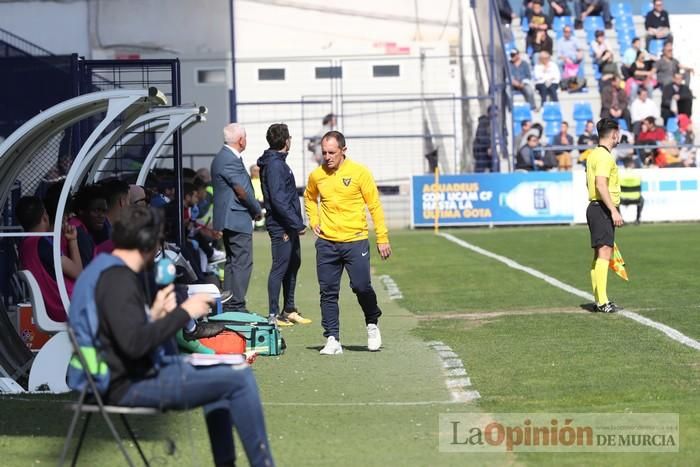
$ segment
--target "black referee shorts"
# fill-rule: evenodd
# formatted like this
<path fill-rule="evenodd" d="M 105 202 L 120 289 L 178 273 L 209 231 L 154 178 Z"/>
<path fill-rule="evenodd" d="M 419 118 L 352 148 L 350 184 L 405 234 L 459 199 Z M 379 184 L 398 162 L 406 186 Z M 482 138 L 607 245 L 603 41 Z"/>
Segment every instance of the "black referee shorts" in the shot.
<path fill-rule="evenodd" d="M 587 223 L 589 228 L 591 239 L 591 247 L 594 248 L 602 246 L 614 247 L 614 237 L 615 229 L 610 210 L 603 204 L 596 201 L 591 201 L 586 211 Z"/>

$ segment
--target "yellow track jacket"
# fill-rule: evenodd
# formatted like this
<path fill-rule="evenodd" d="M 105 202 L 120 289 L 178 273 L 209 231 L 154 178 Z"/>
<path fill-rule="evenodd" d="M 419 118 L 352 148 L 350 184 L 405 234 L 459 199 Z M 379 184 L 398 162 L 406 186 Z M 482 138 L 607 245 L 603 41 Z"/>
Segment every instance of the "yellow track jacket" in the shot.
<path fill-rule="evenodd" d="M 382 206 L 379 197 L 378 190 L 370 171 L 364 166 L 347 158 L 335 172 L 327 171 L 321 165 L 310 174 L 304 195 L 306 212 L 310 227 L 320 226 L 322 232 L 320 237 L 333 242 L 348 242 L 368 239 L 368 226 L 365 208 L 366 204 L 374 222 L 377 243 L 388 243 L 389 239 Z"/>

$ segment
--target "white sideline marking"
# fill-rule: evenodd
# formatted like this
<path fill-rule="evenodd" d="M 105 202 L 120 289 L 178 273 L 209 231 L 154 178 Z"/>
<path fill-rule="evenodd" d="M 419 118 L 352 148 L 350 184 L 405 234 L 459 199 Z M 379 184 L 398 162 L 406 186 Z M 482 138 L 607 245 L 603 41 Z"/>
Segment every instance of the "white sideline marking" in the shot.
<path fill-rule="evenodd" d="M 466 376 L 467 374 L 466 369 L 464 368 L 454 368 L 446 371 L 446 375 L 449 376 Z"/>
<path fill-rule="evenodd" d="M 443 364 L 443 367 L 447 369 L 454 368 L 458 368 L 463 367 L 463 362 L 459 359 L 445 359 L 447 360 L 442 360 Z"/>
<path fill-rule="evenodd" d="M 471 382 L 469 377 L 464 378 L 450 379 L 446 380 L 446 386 L 450 389 L 462 388 L 471 386 Z"/>
<path fill-rule="evenodd" d="M 479 392 L 475 390 L 468 391 L 454 391 L 451 393 L 453 400 L 453 402 L 458 403 L 471 402 L 481 397 Z"/>
<path fill-rule="evenodd" d="M 592 302 L 594 301 L 593 295 L 578 289 L 532 268 L 524 266 L 509 258 L 494 253 L 469 243 L 450 234 L 444 233 L 440 233 L 439 235 L 463 247 L 501 262 L 514 269 L 519 270 L 543 280 L 548 283 L 563 290 Z M 653 328 L 665 334 L 670 338 L 682 344 L 700 351 L 700 342 L 689 337 L 677 330 L 664 324 L 660 323 L 628 310 L 621 310 L 618 314 L 642 324 Z"/>
<path fill-rule="evenodd" d="M 429 341 L 431 342 L 427 342 L 427 345 L 431 347 L 439 346 L 443 346 L 445 344 L 441 341 Z"/>
<path fill-rule="evenodd" d="M 388 275 L 380 275 L 379 278 L 385 287 L 391 300 L 402 299 L 403 297 L 402 293 L 395 281 Z"/>
<path fill-rule="evenodd" d="M 446 345 L 436 345 L 432 347 L 434 348 L 433 349 L 439 352 L 446 351 L 446 352 L 451 351 L 452 351 L 451 347 L 450 347 Z"/>
<path fill-rule="evenodd" d="M 455 352 L 451 351 L 439 351 L 438 353 L 440 357 L 444 359 L 447 358 L 458 358 L 458 356 Z"/>

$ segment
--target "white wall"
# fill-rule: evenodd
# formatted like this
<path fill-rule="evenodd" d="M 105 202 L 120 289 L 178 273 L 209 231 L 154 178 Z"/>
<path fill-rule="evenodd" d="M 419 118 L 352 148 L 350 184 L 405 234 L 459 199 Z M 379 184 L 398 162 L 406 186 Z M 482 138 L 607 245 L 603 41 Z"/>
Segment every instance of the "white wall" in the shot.
<path fill-rule="evenodd" d="M 23 2 L 0 2 L 0 27 L 9 31 L 57 55 L 75 53 L 90 57 L 90 52 L 88 32 L 88 10 L 86 1 L 79 1 L 67 3 L 21 1 Z"/>

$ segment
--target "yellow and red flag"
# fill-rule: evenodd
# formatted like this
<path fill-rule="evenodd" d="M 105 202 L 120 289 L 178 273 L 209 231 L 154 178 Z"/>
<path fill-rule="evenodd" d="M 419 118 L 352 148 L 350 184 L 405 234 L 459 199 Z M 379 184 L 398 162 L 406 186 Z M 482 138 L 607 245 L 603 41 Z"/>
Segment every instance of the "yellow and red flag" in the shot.
<path fill-rule="evenodd" d="M 617 244 L 618 243 L 614 243 L 614 249 L 613 256 L 609 263 L 609 267 L 619 276 L 624 280 L 627 281 L 629 280 L 625 267 L 625 263 Z"/>

